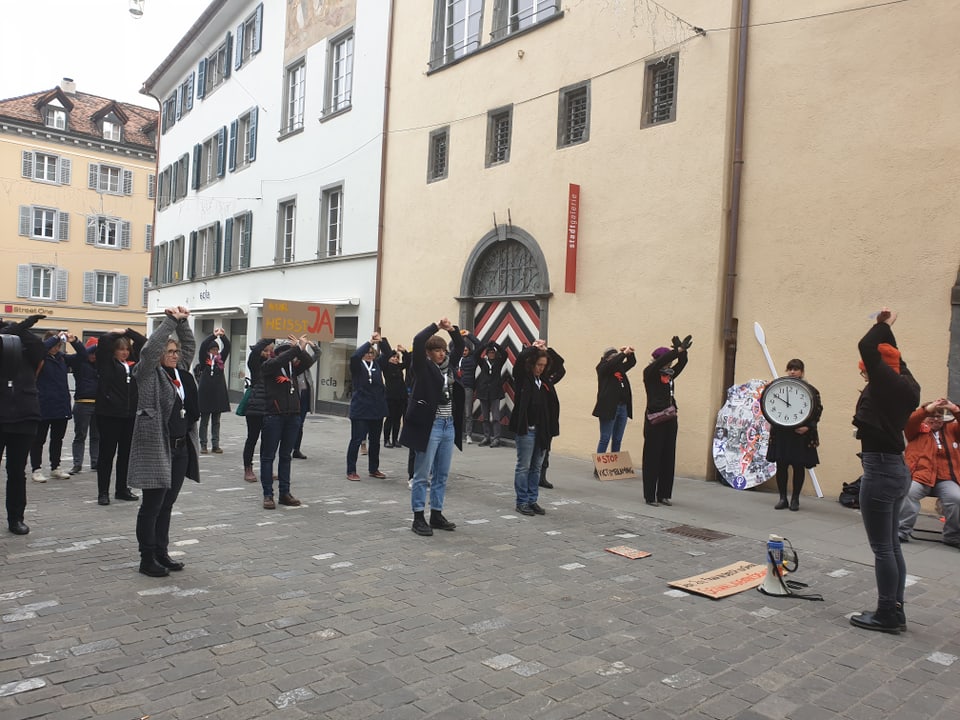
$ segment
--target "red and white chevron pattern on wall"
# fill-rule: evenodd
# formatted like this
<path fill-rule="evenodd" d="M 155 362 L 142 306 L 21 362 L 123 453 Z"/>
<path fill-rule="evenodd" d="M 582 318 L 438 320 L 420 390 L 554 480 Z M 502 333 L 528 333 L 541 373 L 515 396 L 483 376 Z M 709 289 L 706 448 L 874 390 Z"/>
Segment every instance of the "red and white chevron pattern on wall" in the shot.
<path fill-rule="evenodd" d="M 533 300 L 513 300 L 479 303 L 475 307 L 474 334 L 485 343 L 494 341 L 507 350 L 508 358 L 504 368 L 503 379 L 506 396 L 500 412 L 500 420 L 503 425 L 508 424 L 513 405 L 513 390 L 510 380 L 513 364 L 523 347 L 530 344 L 540 337 L 540 304 Z"/>

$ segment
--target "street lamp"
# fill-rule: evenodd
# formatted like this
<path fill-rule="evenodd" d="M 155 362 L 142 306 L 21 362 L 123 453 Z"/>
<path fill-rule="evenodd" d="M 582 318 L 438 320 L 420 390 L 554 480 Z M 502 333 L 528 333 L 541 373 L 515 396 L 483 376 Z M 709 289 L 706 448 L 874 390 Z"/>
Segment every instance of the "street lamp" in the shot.
<path fill-rule="evenodd" d="M 129 12 L 134 19 L 138 19 L 142 18 L 143 14 L 143 8 L 145 0 L 129 0 Z"/>

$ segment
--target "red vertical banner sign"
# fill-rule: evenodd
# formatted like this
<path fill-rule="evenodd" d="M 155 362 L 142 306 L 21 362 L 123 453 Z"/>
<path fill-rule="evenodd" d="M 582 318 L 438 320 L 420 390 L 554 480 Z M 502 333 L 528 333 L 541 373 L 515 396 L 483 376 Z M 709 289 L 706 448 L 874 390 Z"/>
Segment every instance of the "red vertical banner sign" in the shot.
<path fill-rule="evenodd" d="M 578 233 L 580 209 L 580 185 L 570 183 L 568 194 L 568 213 L 566 233 L 566 258 L 565 293 L 576 293 L 576 272 L 578 241 Z"/>

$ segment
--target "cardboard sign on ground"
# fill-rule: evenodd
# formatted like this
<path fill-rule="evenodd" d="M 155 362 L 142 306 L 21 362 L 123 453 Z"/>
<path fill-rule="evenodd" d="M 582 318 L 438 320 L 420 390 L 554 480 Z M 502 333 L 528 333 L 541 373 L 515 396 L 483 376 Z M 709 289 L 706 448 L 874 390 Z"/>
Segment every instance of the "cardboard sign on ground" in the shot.
<path fill-rule="evenodd" d="M 669 586 L 708 597 L 714 599 L 718 599 L 756 587 L 762 583 L 767 571 L 765 566 L 744 561 L 740 561 L 718 569 L 680 580 L 669 582 Z"/>
<path fill-rule="evenodd" d="M 593 458 L 598 479 L 602 481 L 621 479 L 636 478 L 636 476 L 631 458 L 629 452 L 625 451 L 620 451 L 615 453 L 594 454 Z"/>
<path fill-rule="evenodd" d="M 625 546 L 617 546 L 604 549 L 608 552 L 625 557 L 629 559 L 636 559 L 650 557 L 652 553 Z"/>

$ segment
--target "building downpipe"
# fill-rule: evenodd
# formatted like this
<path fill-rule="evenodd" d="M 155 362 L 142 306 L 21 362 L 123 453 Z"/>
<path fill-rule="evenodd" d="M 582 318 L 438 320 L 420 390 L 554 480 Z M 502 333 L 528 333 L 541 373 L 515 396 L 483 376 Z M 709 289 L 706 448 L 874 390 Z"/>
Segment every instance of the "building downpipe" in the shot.
<path fill-rule="evenodd" d="M 390 81 L 392 65 L 392 48 L 394 28 L 394 10 L 395 0 L 390 0 L 389 10 L 384 93 L 384 102 L 382 136 L 378 231 L 374 310 L 374 328 L 379 332 L 380 322 L 382 281 L 385 193 L 387 165 L 388 131 L 390 95 Z"/>

